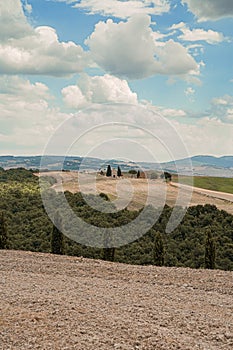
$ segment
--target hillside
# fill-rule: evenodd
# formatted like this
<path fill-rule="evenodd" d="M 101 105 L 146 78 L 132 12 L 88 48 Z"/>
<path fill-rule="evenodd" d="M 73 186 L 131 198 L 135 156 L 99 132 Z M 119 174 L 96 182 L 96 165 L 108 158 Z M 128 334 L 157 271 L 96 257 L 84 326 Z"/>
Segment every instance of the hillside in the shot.
<path fill-rule="evenodd" d="M 0 350 L 25 350 L 31 349 L 70 350 L 113 350 L 117 349 L 132 350 L 186 350 L 201 349 L 216 350 L 220 349 L 229 350 L 233 348 L 233 320 L 232 315 L 233 273 L 229 272 L 178 268 L 160 268 L 152 266 L 136 266 L 72 257 L 17 251 L 0 251 L 1 299 L 0 308 Z"/>
<path fill-rule="evenodd" d="M 206 176 L 197 176 L 193 178 L 193 185 L 196 187 L 213 191 L 217 191 L 222 192 L 229 193 L 233 194 L 233 178 L 214 177 Z M 179 182 L 183 184 L 189 184 L 190 180 L 188 176 L 179 176 Z M 178 181 L 178 177 L 173 176 L 173 181 Z"/>
<path fill-rule="evenodd" d="M 109 178 L 102 176 L 97 176 L 89 174 L 83 174 L 75 172 L 55 172 L 45 172 L 39 173 L 41 177 L 48 175 L 55 178 L 57 182 L 52 186 L 57 192 L 68 191 L 75 193 L 79 192 L 96 194 L 96 189 L 98 193 L 104 192 L 111 198 L 120 209 L 122 205 L 127 205 L 128 209 L 135 210 L 142 208 L 147 201 L 153 205 L 164 206 L 164 195 L 166 198 L 166 204 L 170 206 L 174 206 L 178 196 L 179 190 L 175 183 L 167 184 L 161 179 L 154 180 L 127 178 L 124 180 Z M 182 186 L 182 196 L 184 205 L 194 206 L 199 204 L 203 205 L 207 204 L 216 205 L 220 210 L 224 210 L 233 215 L 233 183 L 232 179 L 214 178 L 202 178 L 196 177 L 193 184 L 201 187 L 201 183 L 204 189 L 216 189 L 216 191 L 207 192 L 199 188 L 194 188 L 190 203 L 186 201 L 191 191 L 190 187 Z M 190 184 L 190 177 L 182 177 L 179 181 L 184 184 Z M 217 191 L 225 190 L 231 194 L 222 194 Z M 150 196 L 148 198 L 148 183 L 151 190 Z M 132 192 L 133 195 L 129 205 L 128 200 Z M 122 201 L 116 201 L 118 195 Z M 176 176 L 173 181 L 177 181 Z"/>
<path fill-rule="evenodd" d="M 91 247 L 82 240 L 90 233 L 79 222 L 78 226 L 75 221 L 76 216 L 93 227 L 93 240 L 95 237 L 97 228 L 106 227 L 124 227 L 123 238 L 131 238 L 120 246 L 116 241 L 115 261 L 125 263 L 145 265 L 155 264 L 154 250 L 157 234 L 160 233 L 164 247 L 164 266 L 201 268 L 205 267 L 205 244 L 207 231 L 211 230 L 216 246 L 216 268 L 233 271 L 233 246 L 232 237 L 233 217 L 230 213 L 233 208 L 232 194 L 220 193 L 214 194 L 210 191 L 201 189 L 201 193 L 194 191 L 194 195 L 197 201 L 197 205 L 192 201 L 186 213 L 181 208 L 177 208 L 183 219 L 173 232 L 167 233 L 166 228 L 173 213 L 173 206 L 164 206 L 163 209 L 152 206 L 146 207 L 149 219 L 135 222 L 140 212 L 136 210 L 123 209 L 118 211 L 113 208 L 114 204 L 123 204 L 118 201 L 110 202 L 98 195 L 88 194 L 88 203 L 80 193 L 65 192 L 65 200 L 61 193 L 48 188 L 52 186 L 59 190 L 61 185 L 59 179 L 60 175 L 56 172 L 57 182 L 50 176 L 46 176 L 42 181 L 44 195 L 49 199 L 49 203 L 53 203 L 51 215 L 55 215 L 58 209 L 62 214 L 62 221 L 66 231 L 64 248 L 67 255 L 79 256 L 98 259 L 104 258 L 104 253 L 100 246 Z M 7 230 L 7 248 L 47 253 L 51 251 L 51 237 L 53 225 L 43 206 L 38 179 L 32 172 L 24 169 L 14 169 L 16 170 L 0 171 L 0 212 L 3 218 L 0 222 Z M 97 194 L 104 191 L 111 199 L 115 199 L 114 193 L 118 193 L 119 199 L 130 200 L 130 196 L 126 195 L 125 186 L 129 188 L 129 182 L 122 179 L 108 179 L 99 175 L 100 181 L 97 181 Z M 175 201 L 178 191 L 174 184 L 167 184 L 159 179 L 151 181 L 154 187 L 148 199 L 158 202 L 162 200 L 160 190 L 167 190 L 167 204 L 171 204 Z M 147 193 L 145 179 L 132 179 L 135 186 L 131 205 L 143 205 Z M 61 172 L 65 177 L 64 185 L 74 186 L 66 189 L 77 191 L 72 172 Z M 73 218 L 63 212 L 64 203 L 68 203 L 74 214 Z M 112 207 L 115 212 L 107 213 L 101 210 L 96 211 L 95 207 L 98 203 L 103 208 Z M 88 190 L 94 189 L 88 177 L 84 176 L 84 187 Z M 131 223 L 130 229 L 126 233 L 127 223 Z M 145 223 L 148 228 L 147 233 L 143 232 Z M 135 237 L 136 231 L 142 235 Z M 157 218 L 158 210 L 162 210 Z M 221 196 L 218 200 L 216 195 Z M 156 221 L 151 222 L 151 218 Z"/>

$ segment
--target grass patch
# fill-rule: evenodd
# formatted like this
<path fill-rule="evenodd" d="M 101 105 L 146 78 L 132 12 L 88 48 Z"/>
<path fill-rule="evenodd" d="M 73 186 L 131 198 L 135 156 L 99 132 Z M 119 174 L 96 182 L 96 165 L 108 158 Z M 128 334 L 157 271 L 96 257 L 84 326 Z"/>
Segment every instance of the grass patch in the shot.
<path fill-rule="evenodd" d="M 216 191 L 229 193 L 233 194 L 233 178 L 212 177 L 204 176 L 195 176 L 193 179 L 193 186 L 195 187 L 199 187 L 205 189 Z M 179 182 L 185 184 L 190 184 L 190 177 L 186 176 L 180 176 L 179 178 Z M 178 177 L 173 177 L 173 182 L 178 182 Z"/>

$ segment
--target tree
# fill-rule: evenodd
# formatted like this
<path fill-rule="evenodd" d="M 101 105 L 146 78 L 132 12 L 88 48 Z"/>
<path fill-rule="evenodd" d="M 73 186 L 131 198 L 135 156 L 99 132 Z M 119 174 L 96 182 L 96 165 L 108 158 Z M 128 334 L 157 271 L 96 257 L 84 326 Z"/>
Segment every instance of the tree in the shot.
<path fill-rule="evenodd" d="M 117 175 L 119 177 L 123 176 L 122 175 L 122 174 L 120 166 L 118 166 Z"/>
<path fill-rule="evenodd" d="M 114 259 L 115 253 L 115 248 L 113 247 L 111 248 L 103 248 L 103 260 L 108 261 L 112 261 L 113 263 Z"/>
<path fill-rule="evenodd" d="M 171 181 L 172 179 L 172 175 L 168 172 L 165 171 L 164 173 L 164 177 L 167 182 Z"/>
<path fill-rule="evenodd" d="M 52 228 L 51 247 L 51 253 L 56 254 L 63 255 L 64 253 L 64 237 L 62 231 L 62 219 L 58 210 L 55 214 L 54 221 L 53 230 Z"/>
<path fill-rule="evenodd" d="M 100 197 L 107 201 L 111 201 L 110 200 L 107 194 L 106 194 L 102 192 L 99 194 Z"/>
<path fill-rule="evenodd" d="M 3 212 L 0 215 L 0 249 L 6 249 L 7 247 L 7 230 L 5 216 Z"/>
<path fill-rule="evenodd" d="M 137 173 L 137 171 L 133 169 L 129 170 L 128 173 L 132 175 L 136 175 Z"/>
<path fill-rule="evenodd" d="M 110 165 L 108 165 L 106 175 L 107 177 L 111 177 L 112 175 L 112 170 Z"/>
<path fill-rule="evenodd" d="M 215 267 L 215 266 L 216 248 L 214 240 L 210 229 L 208 229 L 206 233 L 205 251 L 205 268 L 210 269 L 214 269 Z"/>
<path fill-rule="evenodd" d="M 137 178 L 140 178 L 141 174 L 139 170 L 137 172 Z"/>
<path fill-rule="evenodd" d="M 163 266 L 164 264 L 164 246 L 162 237 L 159 231 L 155 234 L 154 241 L 154 248 L 153 250 L 154 264 L 158 266 Z"/>
<path fill-rule="evenodd" d="M 111 247 L 111 236 L 107 230 L 104 234 L 104 241 L 103 256 L 103 260 L 110 261 L 114 261 L 115 251 L 115 247 Z M 106 226 L 108 226 L 107 224 Z"/>

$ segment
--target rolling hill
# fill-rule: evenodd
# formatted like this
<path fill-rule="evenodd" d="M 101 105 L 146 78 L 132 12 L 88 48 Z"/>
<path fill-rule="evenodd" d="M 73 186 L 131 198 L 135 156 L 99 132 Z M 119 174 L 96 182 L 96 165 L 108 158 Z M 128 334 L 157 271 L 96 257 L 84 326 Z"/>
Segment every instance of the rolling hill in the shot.
<path fill-rule="evenodd" d="M 128 171 L 132 169 L 136 169 L 141 168 L 145 170 L 159 170 L 161 169 L 176 173 L 183 175 L 208 176 L 231 177 L 233 176 L 233 156 L 225 156 L 221 157 L 205 156 L 200 155 L 189 158 L 182 159 L 170 162 L 159 163 L 139 162 L 136 164 L 133 162 L 126 162 L 118 160 L 107 160 L 96 158 L 85 158 L 85 162 L 83 162 L 83 158 L 79 156 L 67 156 L 65 159 L 61 156 L 49 156 L 43 157 L 43 170 L 59 170 L 63 169 L 68 170 L 92 170 L 96 171 L 102 168 L 106 168 L 107 164 L 109 164 L 114 168 L 120 166 L 123 171 Z M 27 169 L 33 169 L 40 168 L 41 160 L 41 156 L 0 156 L 0 167 L 7 169 L 12 168 L 23 167 Z M 190 160 L 192 163 L 192 169 L 190 169 Z"/>

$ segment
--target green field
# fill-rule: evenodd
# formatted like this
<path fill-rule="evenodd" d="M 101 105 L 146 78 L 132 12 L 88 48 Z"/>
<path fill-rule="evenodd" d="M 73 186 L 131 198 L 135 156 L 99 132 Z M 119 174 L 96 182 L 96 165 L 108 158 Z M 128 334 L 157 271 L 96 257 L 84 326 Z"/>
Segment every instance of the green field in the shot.
<path fill-rule="evenodd" d="M 204 176 L 197 176 L 193 178 L 193 186 L 205 189 L 223 192 L 229 193 L 233 193 L 233 178 L 212 177 Z M 179 182 L 185 184 L 190 184 L 190 177 L 186 176 L 180 176 L 179 178 Z M 173 177 L 173 182 L 178 182 L 178 178 L 177 177 Z"/>

